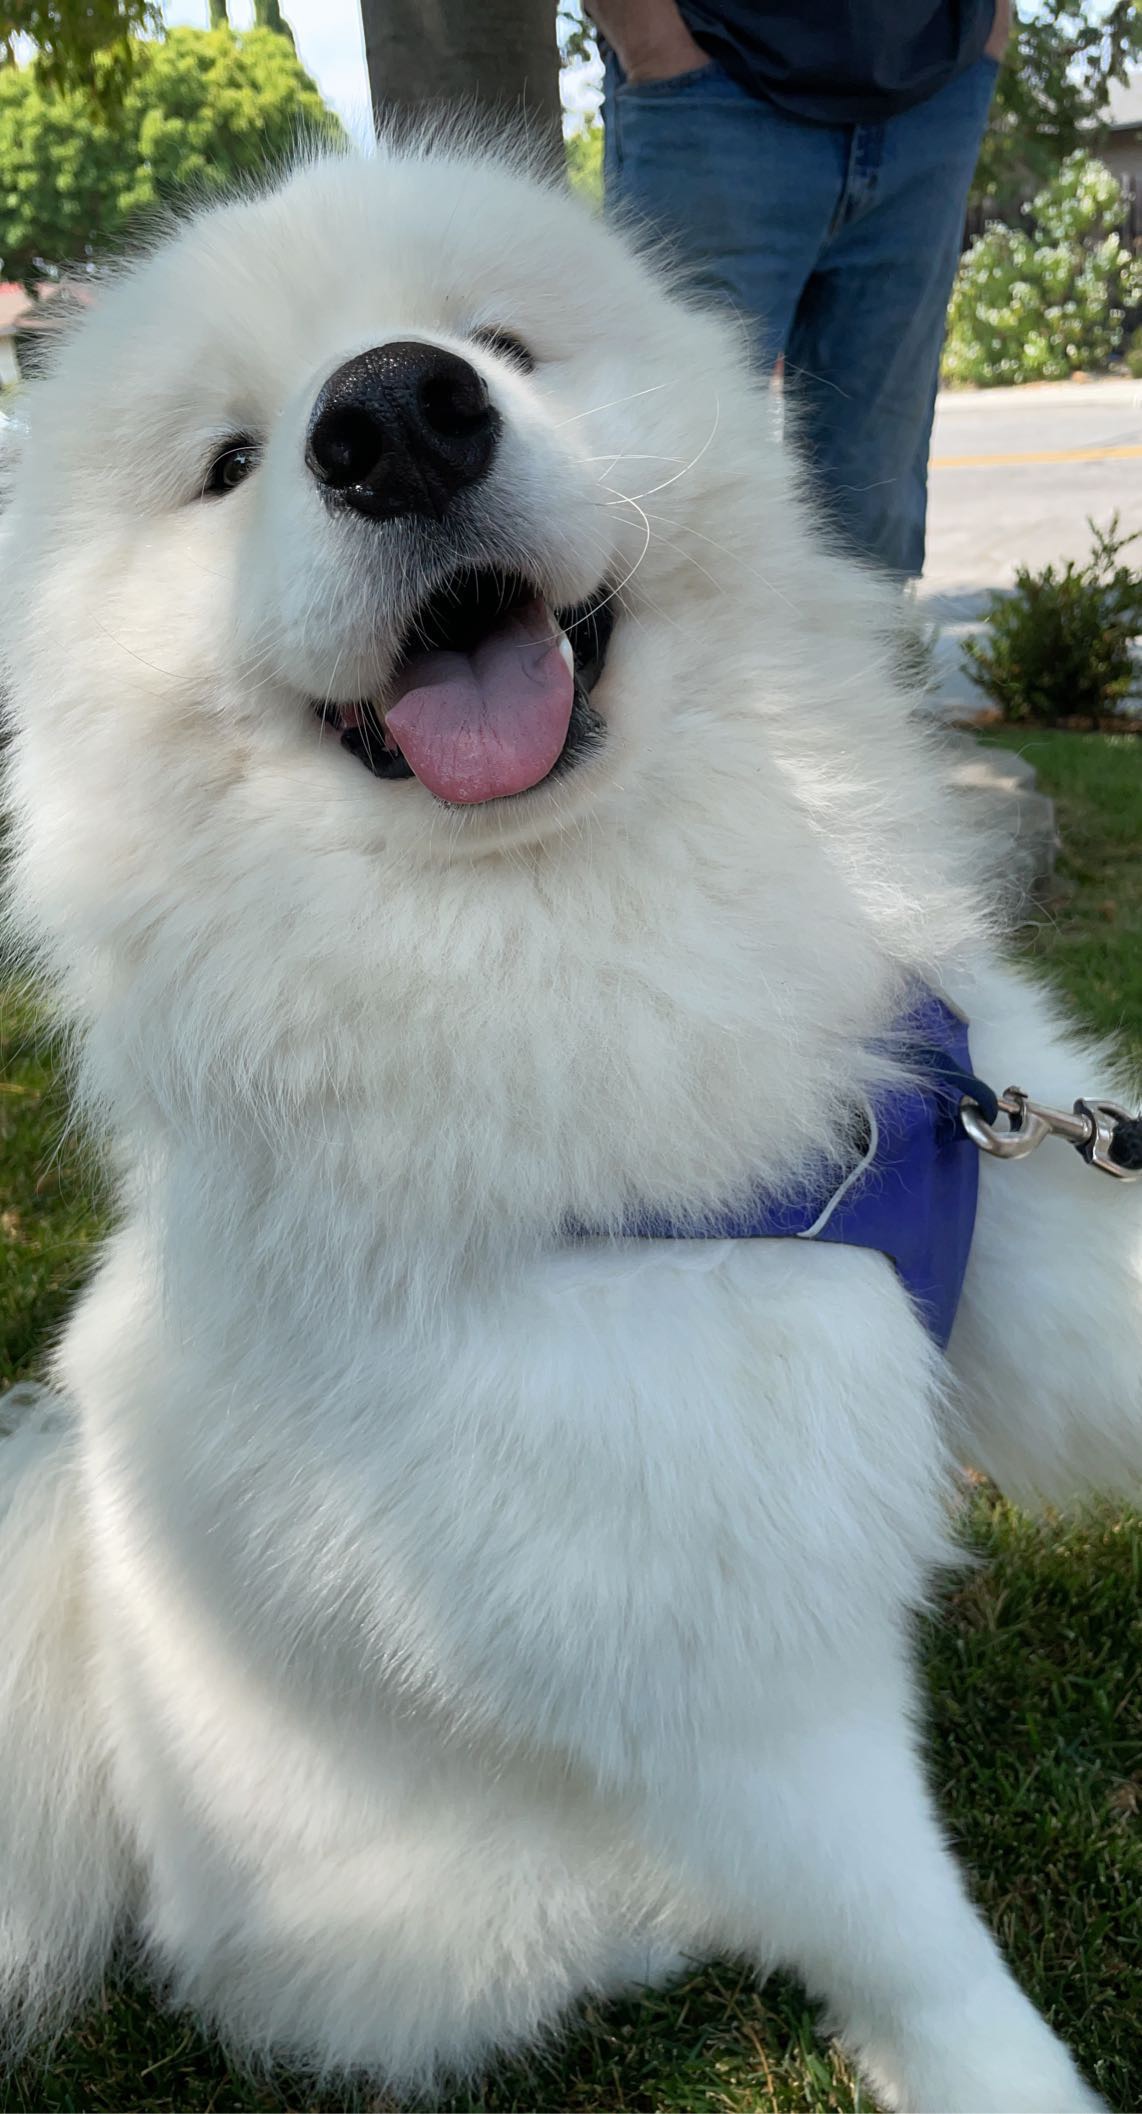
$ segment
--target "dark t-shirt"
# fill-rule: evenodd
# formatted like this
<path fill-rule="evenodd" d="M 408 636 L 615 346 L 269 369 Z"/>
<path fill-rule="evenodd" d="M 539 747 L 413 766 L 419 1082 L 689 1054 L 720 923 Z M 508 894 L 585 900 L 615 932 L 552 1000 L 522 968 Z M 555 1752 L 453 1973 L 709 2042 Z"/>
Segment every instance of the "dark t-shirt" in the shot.
<path fill-rule="evenodd" d="M 996 0 L 845 0 L 718 0 L 677 0 L 691 34 L 742 86 L 800 117 L 825 124 L 875 123 L 925 100 L 981 56 L 993 24 Z"/>

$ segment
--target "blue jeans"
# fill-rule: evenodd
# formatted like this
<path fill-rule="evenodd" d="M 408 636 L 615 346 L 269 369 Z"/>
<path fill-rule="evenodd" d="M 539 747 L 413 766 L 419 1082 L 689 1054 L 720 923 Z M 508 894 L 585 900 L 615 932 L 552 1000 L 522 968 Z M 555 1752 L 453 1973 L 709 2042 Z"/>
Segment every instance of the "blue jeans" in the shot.
<path fill-rule="evenodd" d="M 689 266 L 692 284 L 726 302 L 747 323 L 759 368 L 767 374 L 782 353 L 794 433 L 819 500 L 845 544 L 900 579 L 918 575 L 923 567 L 929 445 L 947 305 L 959 255 L 966 197 L 981 143 L 997 71 L 994 60 L 982 58 L 921 104 L 882 123 L 829 126 L 804 121 L 741 89 L 716 63 L 665 81 L 631 85 L 612 56 L 607 63 L 605 177 L 608 211 L 650 225 Z"/>

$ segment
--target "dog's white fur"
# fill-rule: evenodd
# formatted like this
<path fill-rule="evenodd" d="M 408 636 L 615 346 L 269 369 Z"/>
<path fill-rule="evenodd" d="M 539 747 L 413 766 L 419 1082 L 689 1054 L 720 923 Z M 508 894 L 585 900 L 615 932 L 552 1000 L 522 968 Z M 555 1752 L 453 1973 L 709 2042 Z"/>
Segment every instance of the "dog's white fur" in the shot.
<path fill-rule="evenodd" d="M 880 1257 L 795 1243 L 566 1243 L 568 1221 L 613 1229 L 637 1205 L 693 1211 L 828 1155 L 912 976 L 933 978 L 972 1014 L 977 1068 L 1060 1099 L 1111 1084 L 1105 1053 L 1069 1042 L 1042 995 L 996 961 L 975 886 L 979 855 L 896 680 L 892 596 L 822 545 L 733 342 L 570 201 L 457 151 L 306 167 L 271 197 L 206 212 L 110 291 L 30 396 L 4 554 L 5 658 L 14 712 L 15 914 L 77 1034 L 79 1096 L 118 1156 L 123 1217 L 55 1361 L 66 1420 L 31 1418 L 0 1450 L 6 1637 L 0 1704 L 0 1975 L 15 2031 L 75 2000 L 128 1920 L 175 1988 L 245 2047 L 369 2070 L 411 2090 L 527 2040 L 574 2002 L 723 1949 L 798 1969 L 887 2106 L 928 2110 L 1070 2110 L 1095 2104 L 1068 2056 L 1011 1981 L 940 1837 L 917 1752 L 909 1619 L 949 1554 L 953 1455 L 968 1455 L 1019 1495 L 1129 1486 L 1141 1458 L 1138 1200 L 1057 1148 L 1016 1169 L 987 1166 L 966 1298 L 946 1364 Z M 384 680 L 420 561 L 409 531 L 330 519 L 305 473 L 300 440 L 320 381 L 355 350 L 412 334 L 468 352 L 503 410 L 504 445 L 467 521 L 472 548 L 533 560 L 557 603 L 629 575 L 603 684 L 606 745 L 577 769 L 511 804 L 447 813 L 417 783 L 378 783 L 316 726 L 309 699 L 366 695 Z M 266 436 L 265 461 L 233 495 L 196 498 L 212 449 L 235 430 Z M 509 327 L 538 352 L 532 377 L 468 343 L 474 325 Z"/>

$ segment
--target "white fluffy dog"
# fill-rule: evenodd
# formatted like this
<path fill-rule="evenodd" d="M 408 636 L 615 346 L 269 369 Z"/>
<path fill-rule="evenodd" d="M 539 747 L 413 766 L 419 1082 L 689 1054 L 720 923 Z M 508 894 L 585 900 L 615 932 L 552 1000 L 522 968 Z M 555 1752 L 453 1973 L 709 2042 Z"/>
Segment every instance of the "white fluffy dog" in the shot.
<path fill-rule="evenodd" d="M 1048 1499 L 1128 1484 L 1140 1461 L 1139 1197 L 1053 1145 L 1017 1168 L 987 1163 L 966 1291 L 947 1360 L 883 1255 L 808 1241 L 625 1238 L 640 1212 L 688 1223 L 751 1192 L 783 1194 L 851 1151 L 852 1108 L 892 1071 L 891 1029 L 920 977 L 970 1014 L 977 1071 L 1058 1100 L 1109 1088 L 1106 1054 L 1068 1042 L 1042 995 L 996 961 L 976 886 L 979 858 L 897 680 L 893 596 L 822 546 L 730 331 L 680 298 L 577 205 L 463 149 L 310 165 L 272 195 L 205 212 L 111 288 L 34 389 L 4 522 L 4 661 L 11 702 L 15 917 L 76 1037 L 78 1092 L 117 1165 L 121 1220 L 55 1358 L 56 1395 L 0 1448 L 5 1646 L 0 1688 L 0 1983 L 15 2036 L 80 1996 L 126 1925 L 184 1999 L 243 2047 L 368 2071 L 408 2091 L 525 2042 L 575 2003 L 724 1950 L 796 1970 L 886 2106 L 921 2110 L 1072 2110 L 1096 2105 L 1066 2051 L 1013 1983 L 942 1839 L 917 1749 L 911 1618 L 949 1554 L 956 1457 Z"/>

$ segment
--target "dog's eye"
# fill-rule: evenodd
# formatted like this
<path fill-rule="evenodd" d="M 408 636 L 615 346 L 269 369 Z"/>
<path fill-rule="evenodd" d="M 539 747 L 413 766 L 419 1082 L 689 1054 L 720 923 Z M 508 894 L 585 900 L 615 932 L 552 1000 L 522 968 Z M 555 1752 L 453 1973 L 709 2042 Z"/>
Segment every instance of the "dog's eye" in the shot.
<path fill-rule="evenodd" d="M 492 326 L 475 328 L 471 334 L 473 341 L 507 360 L 527 373 L 533 372 L 536 364 L 534 356 L 526 344 L 511 332 Z"/>
<path fill-rule="evenodd" d="M 256 466 L 259 455 L 257 444 L 245 436 L 234 438 L 215 456 L 202 487 L 202 496 L 223 494 L 233 489 L 245 479 Z"/>

